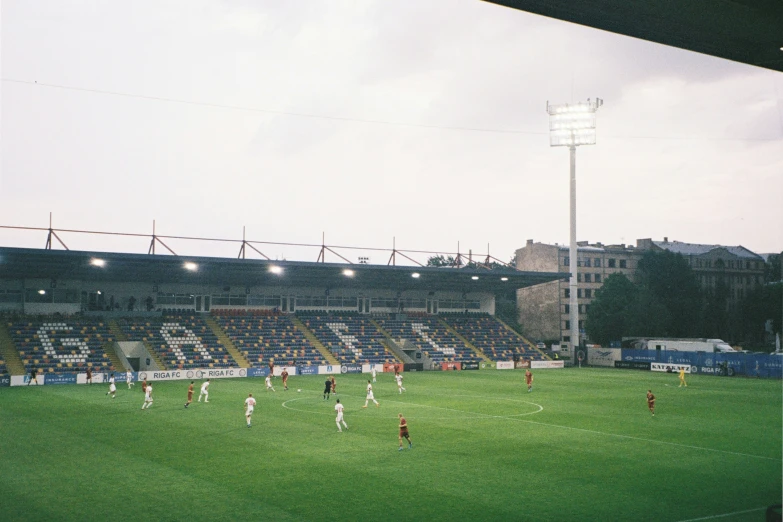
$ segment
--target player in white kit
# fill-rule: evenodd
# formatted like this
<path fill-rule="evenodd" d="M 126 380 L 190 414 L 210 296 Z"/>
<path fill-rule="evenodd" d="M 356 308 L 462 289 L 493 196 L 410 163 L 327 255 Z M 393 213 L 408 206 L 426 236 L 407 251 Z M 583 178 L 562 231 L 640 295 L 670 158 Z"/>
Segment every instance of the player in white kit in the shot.
<path fill-rule="evenodd" d="M 144 403 L 142 407 L 142 409 L 149 409 L 153 401 L 152 394 L 152 385 L 148 383 L 145 389 L 145 398 Z"/>
<path fill-rule="evenodd" d="M 116 398 L 116 388 L 114 374 L 112 373 L 109 379 L 110 387 L 109 385 L 109 390 L 106 395 L 112 394 L 112 398 Z"/>
<path fill-rule="evenodd" d="M 398 387 L 398 388 L 400 395 L 403 391 L 407 391 L 406 390 L 402 385 L 403 376 L 401 374 L 397 373 L 395 377 Z"/>
<path fill-rule="evenodd" d="M 254 406 L 256 405 L 256 399 L 254 399 L 251 392 L 245 400 L 246 411 L 245 414 L 247 423 L 247 427 L 250 428 L 251 426 L 251 417 L 254 410 Z"/>
<path fill-rule="evenodd" d="M 337 427 L 339 432 L 342 432 L 341 422 L 347 431 L 348 427 L 343 417 L 344 413 L 344 406 L 340 403 L 340 399 L 337 399 L 336 404 L 334 409 L 337 413 L 336 420 Z"/>
<path fill-rule="evenodd" d="M 271 376 L 269 375 L 267 375 L 265 381 L 266 385 L 266 389 L 267 391 L 270 390 L 274 392 L 275 390 L 272 385 L 271 380 Z"/>
<path fill-rule="evenodd" d="M 204 401 L 205 403 L 209 402 L 208 399 L 208 389 L 210 382 L 208 378 L 202 385 L 200 390 L 200 394 L 197 402 L 201 402 L 202 395 L 205 399 Z"/>
<path fill-rule="evenodd" d="M 367 392 L 365 404 L 362 408 L 367 408 L 368 404 L 369 401 L 372 400 L 376 406 L 376 407 L 380 407 L 378 402 L 374 397 L 372 385 L 370 380 L 368 380 L 367 388 Z"/>
<path fill-rule="evenodd" d="M 126 382 L 128 386 L 128 389 L 131 389 L 134 384 L 133 379 L 133 375 L 130 369 L 129 368 L 126 372 Z"/>

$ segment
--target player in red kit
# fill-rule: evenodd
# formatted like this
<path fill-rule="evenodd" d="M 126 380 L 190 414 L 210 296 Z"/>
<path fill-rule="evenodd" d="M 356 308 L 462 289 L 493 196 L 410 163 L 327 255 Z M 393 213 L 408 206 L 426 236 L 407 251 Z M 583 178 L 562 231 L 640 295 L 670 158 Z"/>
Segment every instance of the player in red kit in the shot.
<path fill-rule="evenodd" d="M 526 383 L 528 388 L 528 392 L 532 392 L 533 376 L 529 369 L 527 369 L 525 373 L 525 381 Z"/>
<path fill-rule="evenodd" d="M 647 399 L 648 407 L 653 417 L 655 414 L 655 397 L 652 393 L 651 390 L 648 390 L 647 395 Z"/>
<path fill-rule="evenodd" d="M 399 422 L 399 450 L 397 451 L 402 451 L 402 439 L 404 438 L 408 441 L 409 449 L 412 449 L 412 443 L 409 435 L 408 428 L 406 420 L 401 413 L 398 414 Z"/>

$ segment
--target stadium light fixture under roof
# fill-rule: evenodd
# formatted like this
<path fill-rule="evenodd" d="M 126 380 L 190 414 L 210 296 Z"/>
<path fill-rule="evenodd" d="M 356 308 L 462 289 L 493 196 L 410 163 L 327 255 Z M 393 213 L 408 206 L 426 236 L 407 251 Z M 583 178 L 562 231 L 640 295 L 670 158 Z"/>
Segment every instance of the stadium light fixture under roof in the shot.
<path fill-rule="evenodd" d="M 347 277 L 353 277 L 355 273 L 353 270 L 349 269 L 344 269 L 342 273 Z"/>
<path fill-rule="evenodd" d="M 478 280 L 479 278 L 479 276 L 475 276 L 475 275 L 470 278 L 473 280 Z"/>
<path fill-rule="evenodd" d="M 198 265 L 196 263 L 190 262 L 185 262 L 183 266 L 186 270 L 192 271 L 196 271 L 198 269 Z"/>
<path fill-rule="evenodd" d="M 508 281 L 508 277 L 501 277 L 501 281 L 505 282 Z"/>
<path fill-rule="evenodd" d="M 275 265 L 271 266 L 270 265 L 269 272 L 276 274 L 280 274 L 283 272 L 283 268 L 279 266 Z"/>
<path fill-rule="evenodd" d="M 46 293 L 47 292 L 43 289 L 41 289 L 37 292 L 41 295 L 45 295 Z"/>
<path fill-rule="evenodd" d="M 91 265 L 98 267 L 104 267 L 106 263 L 105 260 L 98 258 L 92 258 L 90 262 Z"/>
<path fill-rule="evenodd" d="M 417 272 L 415 272 L 411 274 L 411 277 L 414 278 L 419 278 L 420 276 L 421 275 Z"/>

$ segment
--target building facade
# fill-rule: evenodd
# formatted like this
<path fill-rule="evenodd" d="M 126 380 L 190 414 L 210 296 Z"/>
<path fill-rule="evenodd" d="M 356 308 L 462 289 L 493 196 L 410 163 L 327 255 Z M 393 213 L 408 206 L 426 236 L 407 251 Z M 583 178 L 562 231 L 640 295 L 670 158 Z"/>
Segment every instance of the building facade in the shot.
<path fill-rule="evenodd" d="M 623 273 L 633 282 L 638 264 L 646 251 L 668 251 L 683 255 L 695 273 L 701 287 L 708 292 L 713 291 L 720 285 L 724 285 L 728 292 L 728 305 L 731 309 L 755 286 L 763 283 L 765 262 L 762 257 L 741 246 L 732 247 L 687 243 L 665 240 L 639 239 L 636 245 L 605 245 L 598 243 L 578 242 L 577 274 L 579 317 L 579 329 L 584 335 L 584 320 L 596 293 L 608 276 L 615 273 Z M 567 277 L 558 281 L 517 290 L 517 299 L 520 324 L 524 325 L 527 335 L 532 339 L 557 342 L 569 350 L 572 345 L 570 334 L 570 291 Z M 568 245 L 551 245 L 528 240 L 525 246 L 515 251 L 516 268 L 525 271 L 569 272 L 570 255 Z"/>

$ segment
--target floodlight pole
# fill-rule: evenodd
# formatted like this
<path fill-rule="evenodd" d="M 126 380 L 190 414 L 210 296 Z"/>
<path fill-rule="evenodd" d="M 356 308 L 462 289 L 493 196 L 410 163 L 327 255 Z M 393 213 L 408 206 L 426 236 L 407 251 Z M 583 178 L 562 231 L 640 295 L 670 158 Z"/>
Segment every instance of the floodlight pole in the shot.
<path fill-rule="evenodd" d="M 569 265 L 570 274 L 569 285 L 570 303 L 569 307 L 570 315 L 570 332 L 571 344 L 574 348 L 572 356 L 577 357 L 577 351 L 580 346 L 579 337 L 579 316 L 578 301 L 577 266 L 578 251 L 577 242 L 576 217 L 576 146 L 572 144 L 569 148 L 570 152 L 570 232 Z"/>
<path fill-rule="evenodd" d="M 597 97 L 593 102 L 588 98 L 587 103 L 582 102 L 572 105 L 551 105 L 547 101 L 547 111 L 550 116 L 550 146 L 568 146 L 570 154 L 570 231 L 569 264 L 570 273 L 569 284 L 569 303 L 570 343 L 574 350 L 573 357 L 577 359 L 580 342 L 577 271 L 578 267 L 578 249 L 576 231 L 576 146 L 581 145 L 590 145 L 595 144 L 595 130 L 596 126 L 595 113 L 604 102 Z"/>

